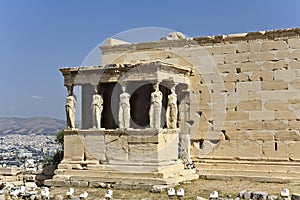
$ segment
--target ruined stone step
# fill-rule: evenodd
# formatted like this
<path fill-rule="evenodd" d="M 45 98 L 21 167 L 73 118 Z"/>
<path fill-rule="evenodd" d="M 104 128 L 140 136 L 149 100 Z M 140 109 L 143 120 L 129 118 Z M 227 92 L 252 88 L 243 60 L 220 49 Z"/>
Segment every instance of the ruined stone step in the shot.
<path fill-rule="evenodd" d="M 139 184 L 146 185 L 171 185 L 175 184 L 179 182 L 187 181 L 191 181 L 199 178 L 199 175 L 195 174 L 188 174 L 184 176 L 179 176 L 175 177 L 162 179 L 156 178 L 148 178 L 132 177 L 128 178 L 124 177 L 115 177 L 117 178 L 109 177 L 109 178 L 90 176 L 72 176 L 69 178 L 71 183 L 75 181 L 86 181 L 90 183 L 101 182 L 118 184 L 123 185 L 141 185 Z"/>
<path fill-rule="evenodd" d="M 200 178 L 204 179 L 215 180 L 225 180 L 223 181 L 230 180 L 246 180 L 260 182 L 264 182 L 281 183 L 300 183 L 300 179 L 298 178 L 294 178 L 278 177 L 274 177 L 256 176 L 251 176 L 237 175 L 233 175 L 215 174 L 202 174 L 201 173 Z"/>
<path fill-rule="evenodd" d="M 111 171 L 95 170 L 61 170 L 59 169 L 54 172 L 58 175 L 73 176 L 96 176 L 94 177 L 99 176 L 106 178 L 113 178 L 120 177 L 129 178 L 133 177 L 142 178 L 166 178 L 179 176 L 183 176 L 191 174 L 196 174 L 196 172 L 194 169 L 190 170 L 185 170 L 185 169 L 169 171 L 161 172 L 134 172 L 136 173 L 128 172 L 124 171 L 124 172 Z"/>
<path fill-rule="evenodd" d="M 292 161 L 268 161 L 264 160 L 260 161 L 254 160 L 223 160 L 213 159 L 215 160 L 209 159 L 199 159 L 194 161 L 196 164 L 201 163 L 216 163 L 223 164 L 221 163 L 228 164 L 239 164 L 256 165 L 268 165 L 285 166 L 299 166 L 300 168 L 300 162 Z"/>
<path fill-rule="evenodd" d="M 281 165 L 269 164 L 257 163 L 253 164 L 235 163 L 195 163 L 195 166 L 199 169 L 203 169 L 201 168 L 208 169 L 232 169 L 255 170 L 276 169 L 276 171 L 293 171 L 297 170 L 300 171 L 300 166 L 296 165 L 288 164 L 290 165 Z"/>
<path fill-rule="evenodd" d="M 281 171 L 273 170 L 271 169 L 262 171 L 260 170 L 246 170 L 218 169 L 199 169 L 198 172 L 199 175 L 223 175 L 234 176 L 253 177 L 257 176 L 266 177 L 282 177 L 294 179 L 300 179 L 300 172 L 296 171 L 288 171 L 290 172 L 285 171 Z"/>
<path fill-rule="evenodd" d="M 150 178 L 127 177 L 108 177 L 110 178 L 105 177 L 85 176 L 71 176 L 70 179 L 71 183 L 75 181 L 81 181 L 94 182 L 115 183 L 123 185 L 137 185 L 141 184 L 148 185 L 160 185 L 169 184 L 170 181 L 168 179 Z"/>

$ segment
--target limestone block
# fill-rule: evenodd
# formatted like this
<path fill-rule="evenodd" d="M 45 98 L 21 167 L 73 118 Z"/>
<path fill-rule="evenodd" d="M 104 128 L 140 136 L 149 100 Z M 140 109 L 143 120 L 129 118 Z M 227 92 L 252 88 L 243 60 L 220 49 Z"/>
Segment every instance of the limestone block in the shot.
<path fill-rule="evenodd" d="M 278 131 L 275 135 L 275 139 L 278 141 L 300 141 L 300 133 L 297 131 L 287 131 L 281 130 L 283 131 Z"/>
<path fill-rule="evenodd" d="M 237 45 L 235 44 L 226 44 L 228 45 L 216 46 L 212 48 L 213 52 L 212 50 L 213 55 L 226 54 L 232 54 L 236 53 L 236 49 Z"/>
<path fill-rule="evenodd" d="M 260 71 L 260 66 L 255 63 L 251 62 L 246 62 L 248 63 L 242 63 L 237 66 L 238 69 L 238 67 L 240 68 L 242 72 L 251 72 Z"/>
<path fill-rule="evenodd" d="M 288 128 L 291 130 L 300 130 L 300 121 L 296 120 L 290 120 L 288 123 Z"/>
<path fill-rule="evenodd" d="M 204 134 L 203 135 L 201 139 L 208 140 L 212 140 L 216 141 L 220 140 L 224 140 L 225 138 L 224 134 L 221 131 L 217 130 L 209 130 Z"/>
<path fill-rule="evenodd" d="M 249 132 L 250 136 L 250 140 L 257 140 L 270 141 L 274 141 L 274 135 L 273 131 L 252 131 L 250 134 Z"/>
<path fill-rule="evenodd" d="M 236 65 L 234 64 L 218 64 L 217 67 L 218 73 L 222 74 L 231 73 L 235 73 L 236 71 Z"/>
<path fill-rule="evenodd" d="M 236 109 L 236 105 L 238 104 L 234 103 L 229 103 L 227 100 L 226 106 L 226 110 L 227 112 L 231 111 L 235 111 Z"/>
<path fill-rule="evenodd" d="M 123 53 L 117 53 L 119 54 L 114 54 L 102 55 L 102 65 L 104 65 L 114 63 L 123 63 L 121 62 L 125 59 L 126 55 Z"/>
<path fill-rule="evenodd" d="M 240 121 L 238 122 L 237 123 L 237 130 L 261 130 L 262 128 L 263 123 L 259 121 Z"/>
<path fill-rule="evenodd" d="M 283 90 L 279 90 L 277 91 L 263 91 L 259 92 L 261 97 L 261 99 L 266 100 L 279 100 L 286 101 L 295 99 L 299 99 L 300 98 L 300 94 L 295 93 L 294 91 Z"/>
<path fill-rule="evenodd" d="M 214 67 L 219 64 L 224 64 L 224 61 L 225 55 L 213 55 L 211 56 L 213 63 L 214 61 L 215 66 L 214 64 Z"/>
<path fill-rule="evenodd" d="M 170 58 L 174 58 L 178 57 L 178 53 L 177 55 L 171 51 L 157 50 L 155 51 L 146 51 L 147 55 L 151 60 L 154 59 L 161 59 Z M 139 53 L 144 53 L 142 52 L 136 52 Z"/>
<path fill-rule="evenodd" d="M 215 145 L 214 143 L 208 140 L 205 140 L 200 143 L 199 141 L 194 143 L 193 144 L 191 147 L 191 157 L 200 158 L 201 158 L 210 157 L 207 155 L 212 154 L 213 149 Z"/>
<path fill-rule="evenodd" d="M 263 124 L 263 128 L 267 130 L 283 130 L 287 129 L 287 123 L 283 122 L 285 121 L 279 120 L 275 120 L 273 121 L 264 121 Z"/>
<path fill-rule="evenodd" d="M 104 135 L 94 134 L 86 134 L 84 138 L 85 151 L 85 155 L 87 160 L 106 160 L 105 153 L 105 148 Z"/>
<path fill-rule="evenodd" d="M 260 159 L 262 156 L 262 145 L 261 143 L 257 141 L 243 140 L 238 140 L 237 143 L 237 157 L 241 159 Z"/>
<path fill-rule="evenodd" d="M 261 82 L 262 90 L 264 91 L 281 90 L 287 90 L 288 88 L 288 83 L 282 80 L 275 80 L 271 81 L 263 81 Z"/>
<path fill-rule="evenodd" d="M 261 85 L 259 81 L 256 81 L 252 82 L 240 82 L 236 83 L 236 85 L 238 96 L 238 100 L 241 101 L 248 101 L 249 99 L 249 91 L 260 91 L 261 89 Z"/>
<path fill-rule="evenodd" d="M 249 78 L 247 74 L 243 73 L 229 73 L 224 77 L 224 81 L 227 82 L 239 82 L 248 81 Z"/>
<path fill-rule="evenodd" d="M 281 100 L 269 100 L 264 103 L 264 108 L 268 110 L 287 110 L 288 108 L 288 103 L 285 102 Z"/>
<path fill-rule="evenodd" d="M 278 50 L 287 49 L 287 45 L 285 41 L 279 40 L 281 41 L 266 41 L 262 42 L 261 47 L 261 51 L 265 51 Z"/>
<path fill-rule="evenodd" d="M 223 129 L 227 131 L 226 132 L 232 131 L 236 131 L 237 129 L 237 121 L 231 121 L 225 120 L 223 125 Z"/>
<path fill-rule="evenodd" d="M 226 131 L 225 136 L 226 139 L 231 140 L 245 140 L 249 139 L 251 135 L 247 132 L 242 130 L 240 131 Z"/>
<path fill-rule="evenodd" d="M 289 83 L 294 87 L 292 88 L 299 89 L 300 89 L 300 80 L 298 79 L 294 80 Z"/>
<path fill-rule="evenodd" d="M 210 155 L 214 158 L 231 159 L 236 158 L 238 154 L 237 147 L 238 149 L 238 140 L 225 140 L 223 141 L 219 141 L 219 142 L 214 148 L 209 155 Z"/>
<path fill-rule="evenodd" d="M 275 59 L 279 60 L 283 60 L 288 58 L 292 58 L 293 56 L 291 51 L 289 50 L 278 50 L 280 51 L 275 51 L 274 54 Z"/>
<path fill-rule="evenodd" d="M 147 136 L 139 135 L 129 135 L 128 138 L 128 142 L 129 144 L 136 143 L 158 143 L 158 135 L 156 134 L 154 135 Z"/>
<path fill-rule="evenodd" d="M 180 55 L 178 55 L 178 56 L 174 58 L 178 59 L 178 65 L 183 66 L 199 66 L 201 63 L 201 61 L 198 56 L 190 57 L 180 57 Z"/>
<path fill-rule="evenodd" d="M 288 102 L 290 105 L 295 104 L 299 104 L 300 103 L 300 99 L 296 98 L 297 99 L 292 99 L 288 100 Z"/>
<path fill-rule="evenodd" d="M 226 112 L 226 116 L 225 120 L 228 121 L 236 121 L 245 120 L 249 120 L 249 114 L 247 112 L 241 111 L 228 111 Z"/>
<path fill-rule="evenodd" d="M 289 147 L 290 159 L 294 161 L 300 161 L 300 153 L 299 155 L 300 149 L 300 142 L 298 141 L 296 142 L 295 142 L 289 145 Z"/>
<path fill-rule="evenodd" d="M 273 80 L 273 72 L 271 71 L 254 71 L 250 76 L 250 80 L 253 81 L 266 81 Z"/>
<path fill-rule="evenodd" d="M 282 60 L 278 60 L 280 61 L 267 61 L 262 63 L 261 68 L 262 70 L 266 70 L 271 71 L 280 70 L 287 69 L 288 67 L 288 61 Z"/>
<path fill-rule="evenodd" d="M 274 73 L 274 80 L 285 80 L 283 81 L 288 82 L 292 81 L 297 78 L 295 73 L 294 70 L 276 70 Z"/>
<path fill-rule="evenodd" d="M 280 141 L 264 141 L 263 144 L 263 158 L 269 160 L 288 160 L 289 158 L 289 154 L 288 145 L 287 145 Z"/>
<path fill-rule="evenodd" d="M 275 111 L 275 119 L 282 120 L 296 120 L 297 118 L 296 114 L 292 111 L 286 110 L 278 110 L 280 111 Z"/>
<path fill-rule="evenodd" d="M 226 92 L 231 92 L 235 91 L 236 87 L 236 84 L 233 82 L 226 82 L 224 83 L 225 91 Z"/>
<path fill-rule="evenodd" d="M 270 61 L 274 60 L 274 56 L 272 52 L 250 52 L 248 56 L 249 61 L 252 62 L 266 61 Z"/>
<path fill-rule="evenodd" d="M 158 155 L 157 148 L 158 150 L 157 144 L 153 144 L 149 143 L 147 144 L 129 144 L 129 160 L 132 161 L 143 161 L 147 162 L 156 161 L 158 160 Z"/>
<path fill-rule="evenodd" d="M 300 109 L 300 103 L 292 103 L 294 104 L 290 104 L 290 105 L 292 109 L 293 110 L 294 110 L 298 113 L 298 112 Z M 299 114 L 297 114 L 295 115 L 299 116 Z"/>
<path fill-rule="evenodd" d="M 258 92 L 249 91 L 248 94 L 248 100 L 252 101 L 257 100 L 261 100 L 261 98 L 258 90 Z"/>
<path fill-rule="evenodd" d="M 217 93 L 224 92 L 226 91 L 225 86 L 225 84 L 223 83 L 213 83 L 211 84 L 207 84 L 207 87 L 210 89 L 211 93 Z M 232 83 L 230 83 L 226 85 L 232 84 L 231 85 L 231 87 L 235 87 L 236 86 Z"/>
<path fill-rule="evenodd" d="M 259 100 L 255 100 L 257 101 L 242 101 L 237 104 L 237 110 L 240 111 L 260 111 L 262 108 L 262 102 Z"/>
<path fill-rule="evenodd" d="M 300 49 L 296 49 L 298 50 L 294 50 L 292 53 L 290 58 L 297 59 L 299 62 L 300 56 Z"/>
<path fill-rule="evenodd" d="M 261 42 L 252 41 L 248 43 L 249 45 L 250 52 L 257 52 L 261 51 Z"/>
<path fill-rule="evenodd" d="M 169 50 L 175 54 L 180 55 L 182 57 L 191 57 L 207 55 L 211 55 L 212 49 L 212 47 L 193 46 L 188 46 L 190 47 L 173 47 Z"/>
<path fill-rule="evenodd" d="M 298 60 L 292 60 L 289 62 L 289 66 L 293 69 L 300 69 L 300 61 Z"/>
<path fill-rule="evenodd" d="M 238 96 L 237 92 L 233 91 L 234 92 L 229 92 L 225 93 L 227 94 L 226 99 L 228 105 L 228 103 L 230 104 L 234 104 L 236 105 L 239 100 L 239 94 Z"/>
<path fill-rule="evenodd" d="M 106 153 L 106 157 L 108 160 L 109 163 L 110 161 L 111 160 L 119 160 L 124 161 L 128 160 L 128 142 L 126 136 L 122 135 L 112 135 L 106 134 L 105 137 Z"/>
<path fill-rule="evenodd" d="M 216 83 L 222 83 L 225 81 L 222 78 L 221 74 L 219 74 L 214 71 L 215 72 L 204 74 L 202 74 L 202 77 L 204 81 L 203 84 Z"/>
<path fill-rule="evenodd" d="M 234 63 L 243 63 L 248 61 L 248 53 L 240 53 L 236 54 L 228 54 L 228 55 L 224 57 L 224 62 L 225 64 Z"/>
<path fill-rule="evenodd" d="M 83 160 L 84 156 L 84 146 L 82 138 L 77 134 L 66 134 L 65 132 L 64 137 L 64 160 L 69 161 L 79 161 Z"/>
<path fill-rule="evenodd" d="M 287 40 L 287 41 L 289 48 L 298 49 L 300 48 L 300 39 L 298 38 L 291 38 Z"/>
<path fill-rule="evenodd" d="M 274 111 L 249 111 L 249 120 L 254 121 L 259 120 L 257 121 L 268 120 L 274 120 L 275 118 L 275 116 Z"/>
<path fill-rule="evenodd" d="M 121 62 L 126 63 L 137 63 L 145 61 L 149 61 L 153 59 L 155 59 L 166 58 L 164 57 L 153 58 L 149 55 L 150 53 L 146 51 L 147 52 L 126 52 L 125 55 L 124 60 Z M 152 52 L 157 52 L 155 51 L 149 51 Z M 158 52 L 157 54 L 159 54 Z"/>
<path fill-rule="evenodd" d="M 250 47 L 249 43 L 239 43 L 236 48 L 236 52 L 239 53 L 251 52 L 250 51 Z"/>

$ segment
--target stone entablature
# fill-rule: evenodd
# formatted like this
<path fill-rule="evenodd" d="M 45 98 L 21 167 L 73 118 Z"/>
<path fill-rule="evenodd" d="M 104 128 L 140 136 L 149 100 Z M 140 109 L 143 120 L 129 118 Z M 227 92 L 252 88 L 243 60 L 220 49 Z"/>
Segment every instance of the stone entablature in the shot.
<path fill-rule="evenodd" d="M 159 61 L 155 62 L 149 62 L 134 64 L 109 64 L 102 66 L 92 66 L 72 67 L 64 68 L 60 69 L 64 77 L 64 85 L 66 86 L 90 84 L 94 85 L 95 84 L 110 82 L 127 81 L 139 81 L 144 80 L 155 81 L 161 79 L 173 79 L 178 82 L 187 82 L 184 78 L 192 75 L 193 71 L 192 66 L 180 66 L 162 62 Z M 184 76 L 173 76 L 179 74 Z"/>

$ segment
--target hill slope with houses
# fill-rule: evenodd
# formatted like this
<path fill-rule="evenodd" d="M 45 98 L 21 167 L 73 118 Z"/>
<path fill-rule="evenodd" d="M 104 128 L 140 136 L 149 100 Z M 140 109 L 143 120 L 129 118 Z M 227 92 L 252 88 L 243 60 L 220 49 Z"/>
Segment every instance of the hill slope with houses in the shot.
<path fill-rule="evenodd" d="M 28 135 L 32 134 L 43 135 L 52 135 L 57 133 L 57 131 L 64 129 L 67 123 L 63 120 L 56 119 L 48 117 L 41 117 L 27 118 L 5 117 L 1 117 L 0 120 L 0 133 L 1 135 L 12 134 L 23 134 Z"/>

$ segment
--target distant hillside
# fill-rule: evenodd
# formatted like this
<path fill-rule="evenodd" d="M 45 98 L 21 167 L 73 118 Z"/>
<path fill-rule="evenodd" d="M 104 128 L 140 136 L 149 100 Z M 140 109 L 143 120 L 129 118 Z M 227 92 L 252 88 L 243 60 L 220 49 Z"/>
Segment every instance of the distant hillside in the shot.
<path fill-rule="evenodd" d="M 66 125 L 65 121 L 47 117 L 22 118 L 13 118 L 3 117 L 5 118 L 0 118 L 0 134 L 52 134 L 56 134 L 58 130 L 64 129 Z"/>

